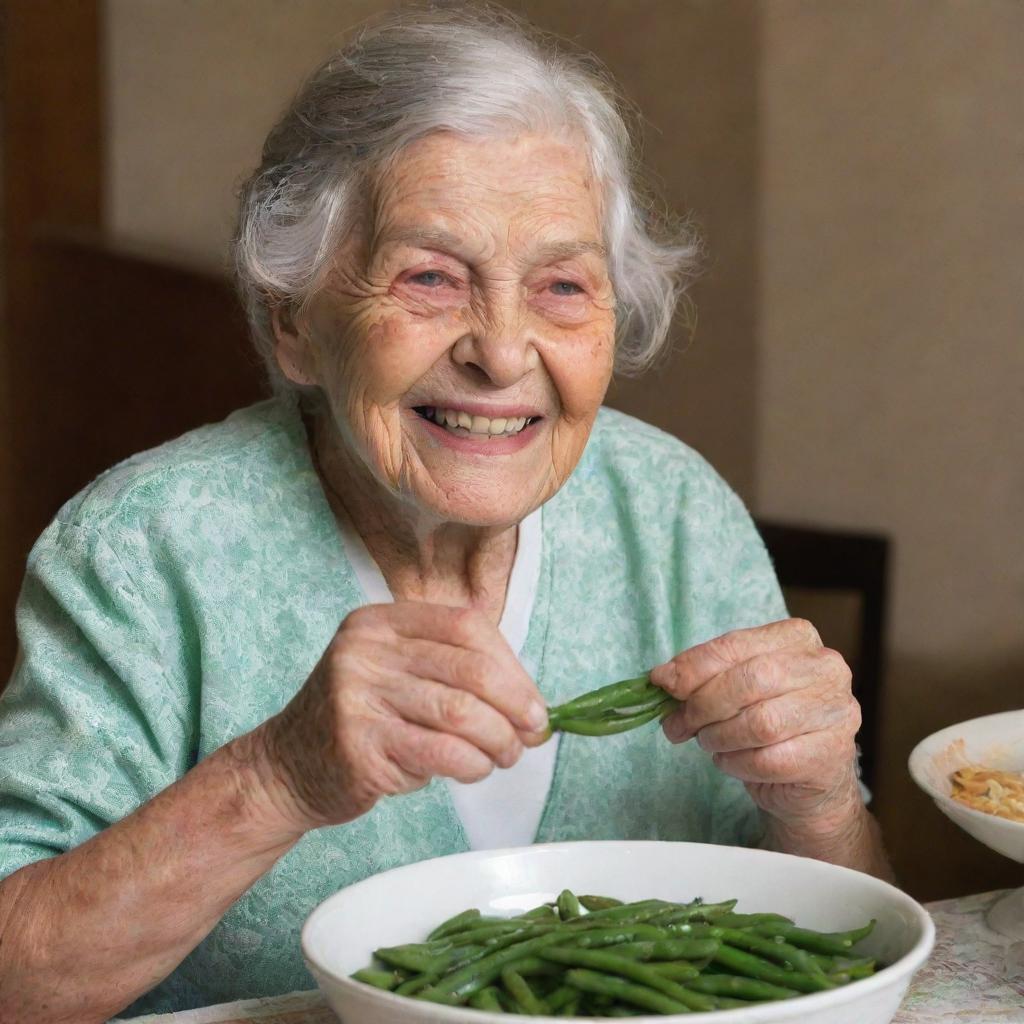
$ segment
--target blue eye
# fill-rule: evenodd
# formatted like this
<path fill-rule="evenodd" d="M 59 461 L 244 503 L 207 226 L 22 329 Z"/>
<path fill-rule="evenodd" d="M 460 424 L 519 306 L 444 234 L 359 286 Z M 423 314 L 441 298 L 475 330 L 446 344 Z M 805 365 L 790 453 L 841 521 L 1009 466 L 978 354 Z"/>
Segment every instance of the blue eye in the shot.
<path fill-rule="evenodd" d="M 446 283 L 447 279 L 445 275 L 438 271 L 430 270 L 413 275 L 409 280 L 429 288 L 436 288 Z"/>
<path fill-rule="evenodd" d="M 550 286 L 552 291 L 557 295 L 564 296 L 568 296 L 582 293 L 583 289 L 575 283 L 570 281 L 559 281 L 554 283 Z"/>

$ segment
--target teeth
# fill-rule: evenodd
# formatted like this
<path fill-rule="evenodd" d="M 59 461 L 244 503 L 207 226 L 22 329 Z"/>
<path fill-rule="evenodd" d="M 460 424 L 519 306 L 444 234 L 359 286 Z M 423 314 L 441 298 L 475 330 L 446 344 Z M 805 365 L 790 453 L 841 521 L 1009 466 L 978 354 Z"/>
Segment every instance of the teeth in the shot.
<path fill-rule="evenodd" d="M 463 411 L 458 411 L 436 407 L 428 407 L 425 415 L 437 423 L 450 429 L 461 428 L 471 433 L 485 437 L 504 436 L 512 436 L 524 429 L 528 421 L 528 417 L 508 418 L 497 417 L 493 419 L 477 415 L 473 416 Z"/>

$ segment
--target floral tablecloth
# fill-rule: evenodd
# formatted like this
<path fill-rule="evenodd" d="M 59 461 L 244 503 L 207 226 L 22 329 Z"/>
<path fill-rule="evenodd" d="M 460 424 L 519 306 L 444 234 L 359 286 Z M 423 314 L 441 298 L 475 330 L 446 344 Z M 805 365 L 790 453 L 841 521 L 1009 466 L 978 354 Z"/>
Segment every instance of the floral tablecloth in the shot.
<path fill-rule="evenodd" d="M 1011 942 L 990 931 L 984 923 L 984 913 L 1003 893 L 993 892 L 926 904 L 936 924 L 937 938 L 933 954 L 917 975 L 893 1024 L 1024 1024 L 1024 942 Z M 337 1024 L 337 1020 L 316 991 L 259 1000 L 251 1000 L 166 1015 L 135 1018 L 131 1024 Z"/>
<path fill-rule="evenodd" d="M 1024 943 L 1005 939 L 988 929 L 984 921 L 984 913 L 1004 892 L 994 892 L 925 904 L 936 925 L 936 943 L 932 954 L 916 976 L 892 1024 L 1024 1024 Z"/>

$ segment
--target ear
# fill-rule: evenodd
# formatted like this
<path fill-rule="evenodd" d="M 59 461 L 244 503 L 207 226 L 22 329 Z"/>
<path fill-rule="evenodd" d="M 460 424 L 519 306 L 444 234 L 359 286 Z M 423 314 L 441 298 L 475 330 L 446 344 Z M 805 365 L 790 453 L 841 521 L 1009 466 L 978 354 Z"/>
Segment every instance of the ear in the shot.
<path fill-rule="evenodd" d="M 317 386 L 319 382 L 316 372 L 315 361 L 308 336 L 295 322 L 291 312 L 286 306 L 275 306 L 271 311 L 271 319 L 275 340 L 275 358 L 281 371 L 292 383 L 302 386 Z"/>

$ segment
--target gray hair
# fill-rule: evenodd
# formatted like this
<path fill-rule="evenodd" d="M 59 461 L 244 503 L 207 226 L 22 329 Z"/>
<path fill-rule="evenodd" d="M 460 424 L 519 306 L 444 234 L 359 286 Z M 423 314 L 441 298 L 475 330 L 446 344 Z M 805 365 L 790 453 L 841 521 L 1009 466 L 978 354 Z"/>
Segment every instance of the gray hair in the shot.
<path fill-rule="evenodd" d="M 594 56 L 571 51 L 507 11 L 489 6 L 401 10 L 365 27 L 313 73 L 266 139 L 260 165 L 242 187 L 234 259 L 237 282 L 256 348 L 264 360 L 276 391 L 294 391 L 275 363 L 272 312 L 275 307 L 299 311 L 315 293 L 330 258 L 365 207 L 377 176 L 407 145 L 436 131 L 450 131 L 469 137 L 493 136 L 515 130 L 581 134 L 597 180 L 602 184 L 605 245 L 616 306 L 616 371 L 634 376 L 651 365 L 665 347 L 677 303 L 696 270 L 701 248 L 691 228 L 670 216 L 641 185 L 636 133 L 628 126 L 636 118 Z"/>

